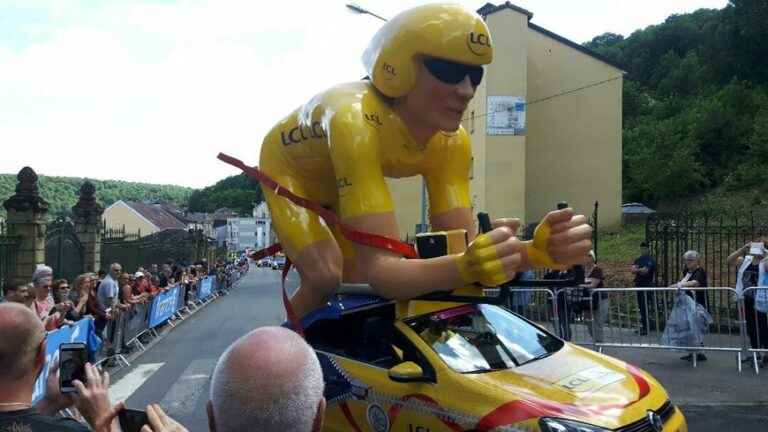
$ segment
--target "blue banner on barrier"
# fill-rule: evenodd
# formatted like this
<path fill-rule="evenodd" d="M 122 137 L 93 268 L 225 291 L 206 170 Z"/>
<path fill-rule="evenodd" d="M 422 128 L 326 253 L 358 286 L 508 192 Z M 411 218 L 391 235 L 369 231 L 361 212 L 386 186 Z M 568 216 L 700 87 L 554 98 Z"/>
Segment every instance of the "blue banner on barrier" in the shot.
<path fill-rule="evenodd" d="M 207 276 L 200 281 L 198 289 L 198 300 L 204 300 L 212 295 L 213 285 L 213 277 Z"/>
<path fill-rule="evenodd" d="M 175 285 L 166 291 L 159 294 L 154 298 L 150 308 L 149 327 L 153 328 L 171 318 L 178 309 L 178 300 L 180 289 L 180 285 Z"/>
<path fill-rule="evenodd" d="M 59 354 L 58 349 L 61 344 L 66 343 L 82 342 L 88 346 L 89 354 L 89 360 L 93 362 L 96 354 L 100 348 L 102 343 L 100 338 L 96 335 L 93 317 L 87 317 L 77 322 L 72 326 L 65 326 L 46 334 L 46 348 L 45 363 L 41 372 L 34 386 L 33 399 L 33 403 L 38 402 L 45 394 L 46 383 L 49 373 L 49 365 L 53 362 L 57 362 Z"/>

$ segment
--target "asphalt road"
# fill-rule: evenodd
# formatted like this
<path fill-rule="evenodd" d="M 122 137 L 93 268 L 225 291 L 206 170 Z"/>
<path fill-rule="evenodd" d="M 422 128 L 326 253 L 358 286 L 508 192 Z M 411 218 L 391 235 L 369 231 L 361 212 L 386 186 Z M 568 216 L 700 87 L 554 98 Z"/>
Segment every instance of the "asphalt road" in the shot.
<path fill-rule="evenodd" d="M 159 403 L 175 418 L 194 432 L 208 431 L 205 408 L 209 390 L 209 379 L 218 358 L 233 341 L 253 328 L 265 325 L 276 325 L 282 321 L 283 309 L 280 298 L 279 271 L 253 268 L 232 294 L 219 299 L 186 320 L 133 362 L 130 368 L 121 371 L 113 377 L 111 393 L 115 400 L 125 400 L 129 408 L 142 409 L 149 403 Z M 747 406 L 713 405 L 705 406 L 682 406 L 691 432 L 719 432 L 768 431 L 768 405 Z M 288 286 L 290 290 L 298 284 L 296 272 L 290 272 Z"/>
<path fill-rule="evenodd" d="M 218 299 L 181 323 L 161 340 L 133 362 L 130 368 L 121 371 L 112 378 L 111 395 L 114 400 L 125 400 L 129 408 L 144 409 L 148 403 L 160 403 L 168 413 L 194 432 L 208 431 L 205 407 L 209 391 L 209 379 L 218 358 L 232 342 L 252 329 L 266 325 L 277 325 L 282 321 L 283 309 L 279 293 L 280 272 L 252 267 L 250 273 L 244 277 L 230 295 Z M 292 271 L 289 275 L 289 287 L 295 288 L 299 277 Z"/>
<path fill-rule="evenodd" d="M 764 405 L 750 406 L 713 405 L 703 406 L 685 406 L 681 407 L 687 419 L 689 431 L 694 432 L 759 432 L 768 431 L 768 406 Z"/>

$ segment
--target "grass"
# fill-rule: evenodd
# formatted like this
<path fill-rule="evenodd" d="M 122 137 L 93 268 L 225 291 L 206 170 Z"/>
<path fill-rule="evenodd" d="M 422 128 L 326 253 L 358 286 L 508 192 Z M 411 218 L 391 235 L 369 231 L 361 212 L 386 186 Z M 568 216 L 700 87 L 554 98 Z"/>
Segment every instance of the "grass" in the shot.
<path fill-rule="evenodd" d="M 629 287 L 633 286 L 634 277 L 630 270 L 633 262 L 640 254 L 639 244 L 645 239 L 645 223 L 629 224 L 609 230 L 600 230 L 598 234 L 597 257 L 600 266 L 603 270 L 605 277 L 604 283 L 606 287 Z"/>
<path fill-rule="evenodd" d="M 632 224 L 625 225 L 618 229 L 599 231 L 598 236 L 598 249 L 597 253 L 599 261 L 612 262 L 633 262 L 639 255 L 640 250 L 639 245 L 645 238 L 645 224 Z"/>

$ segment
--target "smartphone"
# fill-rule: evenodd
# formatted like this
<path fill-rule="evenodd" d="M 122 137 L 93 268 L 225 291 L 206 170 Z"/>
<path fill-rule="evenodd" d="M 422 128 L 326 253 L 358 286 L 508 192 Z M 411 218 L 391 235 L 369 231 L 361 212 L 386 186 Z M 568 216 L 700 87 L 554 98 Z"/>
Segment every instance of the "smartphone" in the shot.
<path fill-rule="evenodd" d="M 72 381 L 78 380 L 85 384 L 86 383 L 85 368 L 88 354 L 86 345 L 83 343 L 65 343 L 60 345 L 59 349 L 60 375 L 60 390 L 62 394 L 77 392 Z"/>
<path fill-rule="evenodd" d="M 145 411 L 129 409 L 125 408 L 119 412 L 119 420 L 121 428 L 123 432 L 139 432 L 143 426 L 149 424 L 147 415 Z"/>

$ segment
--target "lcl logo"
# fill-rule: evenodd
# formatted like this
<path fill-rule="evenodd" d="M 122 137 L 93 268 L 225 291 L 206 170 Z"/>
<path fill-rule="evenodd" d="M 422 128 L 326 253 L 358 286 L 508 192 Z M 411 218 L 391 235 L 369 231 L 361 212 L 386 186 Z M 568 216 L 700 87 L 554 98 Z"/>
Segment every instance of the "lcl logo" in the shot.
<path fill-rule="evenodd" d="M 379 114 L 367 114 L 367 112 L 364 116 L 365 120 L 371 123 L 375 126 L 383 126 L 383 124 L 380 118 Z"/>
<path fill-rule="evenodd" d="M 491 48 L 490 39 L 487 34 L 481 33 L 470 32 L 468 39 L 468 47 L 474 54 L 479 55 L 484 55 L 486 50 Z"/>
<path fill-rule="evenodd" d="M 327 138 L 327 134 L 323 128 L 320 122 L 316 121 L 309 126 L 299 125 L 287 131 L 281 131 L 281 140 L 283 145 L 286 146 L 294 144 L 298 144 L 311 138 Z"/>
<path fill-rule="evenodd" d="M 388 78 L 393 78 L 397 77 L 397 75 L 396 70 L 394 66 L 388 63 L 384 62 L 382 66 L 382 68 Z"/>

